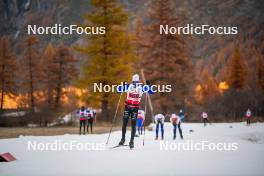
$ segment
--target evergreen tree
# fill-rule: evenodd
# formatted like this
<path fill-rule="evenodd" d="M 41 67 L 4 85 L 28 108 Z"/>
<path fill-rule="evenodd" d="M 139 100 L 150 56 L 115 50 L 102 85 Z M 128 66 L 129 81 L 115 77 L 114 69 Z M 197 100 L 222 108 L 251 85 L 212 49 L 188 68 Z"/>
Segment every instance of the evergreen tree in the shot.
<path fill-rule="evenodd" d="M 247 74 L 245 62 L 243 58 L 240 53 L 239 49 L 235 48 L 230 62 L 229 74 L 228 79 L 228 83 L 231 89 L 232 88 L 236 90 L 240 90 L 243 89 L 246 85 L 246 78 Z"/>
<path fill-rule="evenodd" d="M 10 44 L 10 40 L 8 37 L 4 36 L 0 39 L 0 89 L 1 93 L 0 98 L 0 114 L 3 110 L 5 101 L 4 100 L 5 96 L 10 93 L 15 94 L 15 73 L 17 66 L 16 59 L 12 51 Z"/>
<path fill-rule="evenodd" d="M 179 35 L 175 34 L 159 34 L 160 29 L 160 25 L 177 26 L 177 24 L 183 23 L 183 18 L 179 15 L 176 19 L 173 15 L 173 5 L 170 0 L 160 0 L 156 1 L 153 1 L 151 10 L 149 14 L 148 24 L 146 27 L 145 32 L 147 40 L 145 40 L 145 51 L 143 55 L 144 57 L 142 64 L 146 72 L 146 77 L 150 80 L 152 84 L 168 84 L 172 85 L 172 93 L 157 93 L 154 97 L 154 102 L 158 109 L 164 112 L 177 108 L 183 108 L 185 105 L 187 99 L 190 98 L 190 91 L 192 90 L 193 80 L 192 64 L 188 59 L 188 55 L 184 41 L 183 37 Z"/>
<path fill-rule="evenodd" d="M 122 5 L 116 0 L 91 0 L 90 3 L 93 9 L 89 14 L 85 15 L 85 24 L 82 26 L 103 26 L 106 30 L 105 34 L 89 36 L 87 38 L 87 42 L 85 46 L 77 46 L 76 49 L 86 55 L 86 57 L 83 63 L 82 72 L 78 84 L 81 88 L 88 88 L 89 95 L 87 96 L 87 100 L 95 104 L 100 100 L 102 112 L 102 117 L 107 120 L 109 120 L 109 102 L 116 98 L 115 94 L 111 95 L 110 93 L 93 93 L 93 83 L 102 83 L 103 86 L 106 85 L 118 84 L 122 81 L 128 80 L 131 75 L 132 69 L 132 63 L 135 58 L 130 43 L 132 38 L 127 33 L 127 28 L 128 16 L 123 9 Z"/>

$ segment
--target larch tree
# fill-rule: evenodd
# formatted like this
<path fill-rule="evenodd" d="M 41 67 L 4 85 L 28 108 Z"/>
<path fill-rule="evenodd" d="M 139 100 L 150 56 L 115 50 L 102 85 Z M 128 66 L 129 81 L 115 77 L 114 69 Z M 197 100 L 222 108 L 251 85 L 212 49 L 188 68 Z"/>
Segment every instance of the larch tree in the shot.
<path fill-rule="evenodd" d="M 128 32 L 128 16 L 123 7 L 117 0 L 91 0 L 90 4 L 92 8 L 91 12 L 85 15 L 85 24 L 82 26 L 98 26 L 105 27 L 106 32 L 104 34 L 92 35 L 87 35 L 87 44 L 80 46 L 76 46 L 76 49 L 86 55 L 82 68 L 78 83 L 79 87 L 89 90 L 85 101 L 94 105 L 100 102 L 102 111 L 101 115 L 103 120 L 110 120 L 109 115 L 109 108 L 113 106 L 110 102 L 115 100 L 117 96 L 115 93 L 101 92 L 93 92 L 93 83 L 100 83 L 104 86 L 118 84 L 123 81 L 129 81 L 132 71 L 132 67 L 135 57 L 133 50 L 130 44 L 131 40 L 131 36 Z"/>
<path fill-rule="evenodd" d="M 203 99 L 205 100 L 209 98 L 213 98 L 215 96 L 219 94 L 218 89 L 217 84 L 213 76 L 209 74 L 207 69 L 205 69 L 202 74 L 201 76 L 202 78 L 202 85 L 201 83 L 202 91 Z"/>
<path fill-rule="evenodd" d="M 46 102 L 43 104 L 46 104 L 49 109 L 52 109 L 54 105 L 54 88 L 55 90 L 54 82 L 55 76 L 53 72 L 56 70 L 56 66 L 55 66 L 54 62 L 56 51 L 56 50 L 50 42 L 45 49 L 43 54 L 41 58 L 41 67 L 42 65 L 41 72 L 41 89 L 44 91 L 45 99 Z"/>
<path fill-rule="evenodd" d="M 191 89 L 192 89 L 193 77 L 192 63 L 190 61 L 188 57 L 188 53 L 186 47 L 183 37 L 177 34 L 159 34 L 160 29 L 160 25 L 167 26 L 177 26 L 177 24 L 183 23 L 183 16 L 174 17 L 173 9 L 174 5 L 172 4 L 170 0 L 159 0 L 157 1 L 152 1 L 152 6 L 149 15 L 148 19 L 148 23 L 144 31 L 146 36 L 143 56 L 142 67 L 145 70 L 147 79 L 151 81 L 152 84 L 158 84 L 162 85 L 167 84 L 172 85 L 172 92 L 168 93 L 157 93 L 154 97 L 154 101 L 156 106 L 158 110 L 162 110 L 164 112 L 177 108 L 182 108 L 186 106 L 186 100 L 189 98 Z"/>
<path fill-rule="evenodd" d="M 241 54 L 238 48 L 235 48 L 230 61 L 230 65 L 228 79 L 228 83 L 229 87 L 235 90 L 240 90 L 244 88 L 245 88 L 246 84 L 247 73 L 246 69 L 246 65 L 244 59 Z"/>
<path fill-rule="evenodd" d="M 134 32 L 135 30 L 134 35 L 135 39 L 133 41 L 134 48 L 135 54 L 137 58 L 139 61 L 142 60 L 144 51 L 144 47 L 146 44 L 144 37 L 143 21 L 141 16 L 138 16 L 135 21 Z M 141 62 L 136 62 L 136 68 L 140 69 L 141 65 Z"/>
<path fill-rule="evenodd" d="M 257 62 L 256 60 L 257 66 L 256 70 L 257 84 L 258 88 L 264 93 L 264 59 L 262 54 L 260 52 L 257 57 Z"/>
<path fill-rule="evenodd" d="M 56 53 L 54 58 L 51 64 L 50 70 L 52 75 L 53 75 L 51 79 L 53 79 L 52 81 L 54 84 L 54 86 L 50 85 L 52 87 L 54 87 L 54 107 L 57 111 L 59 107 L 60 108 L 62 96 L 64 95 L 63 88 L 65 88 L 71 84 L 73 80 L 77 75 L 76 60 L 73 55 L 71 51 L 68 47 L 63 44 L 60 44 L 56 49 Z"/>
<path fill-rule="evenodd" d="M 242 109 L 241 110 L 242 104 L 238 101 L 237 100 L 242 97 L 241 96 L 243 91 L 247 86 L 246 82 L 247 78 L 247 69 L 245 61 L 238 48 L 234 48 L 234 50 L 231 56 L 229 67 L 227 71 L 227 82 L 230 88 L 230 90 L 225 93 L 227 98 L 229 98 L 229 101 L 225 103 L 226 108 L 230 108 L 231 116 L 236 121 L 241 117 L 241 113 Z"/>
<path fill-rule="evenodd" d="M 40 58 L 38 54 L 38 48 L 37 50 L 38 44 L 38 40 L 36 36 L 27 36 L 23 41 L 24 52 L 20 64 L 21 67 L 19 67 L 20 69 L 21 75 L 20 73 L 21 79 L 21 86 L 23 89 L 22 91 L 26 93 L 28 97 L 28 105 L 31 113 L 35 113 L 36 103 L 36 91 L 38 90 L 40 81 L 39 79 L 40 71 L 39 62 L 40 64 Z"/>
<path fill-rule="evenodd" d="M 16 85 L 15 80 L 15 73 L 17 68 L 17 64 L 15 56 L 12 51 L 10 39 L 8 37 L 4 36 L 0 39 L 0 89 L 1 93 L 0 98 L 0 113 L 3 112 L 5 100 L 5 96 L 9 94 L 9 93 L 14 94 L 15 94 L 15 89 Z"/>

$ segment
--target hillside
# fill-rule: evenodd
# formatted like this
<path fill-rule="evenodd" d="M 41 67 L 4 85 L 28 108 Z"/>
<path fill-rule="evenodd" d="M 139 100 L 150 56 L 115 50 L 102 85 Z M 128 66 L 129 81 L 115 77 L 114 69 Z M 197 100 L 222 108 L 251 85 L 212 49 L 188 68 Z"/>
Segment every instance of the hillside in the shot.
<path fill-rule="evenodd" d="M 239 36 L 221 36 L 213 35 L 195 36 L 195 40 L 190 47 L 193 48 L 191 55 L 196 67 L 198 74 L 202 72 L 205 67 L 210 70 L 211 74 L 217 77 L 219 81 L 224 79 L 223 75 L 225 71 L 221 69 L 226 64 L 232 50 L 232 42 L 238 38 L 242 42 L 241 47 L 246 49 L 248 41 L 252 43 L 257 47 L 259 46 L 261 41 L 264 37 L 264 33 L 262 29 L 264 26 L 264 2 L 256 0 L 208 0 L 197 1 L 191 0 L 186 1 L 180 0 L 174 0 L 175 10 L 175 15 L 183 14 L 185 17 L 185 24 L 189 23 L 197 25 L 199 24 L 222 25 L 235 25 L 239 27 Z M 3 24 L 0 28 L 0 35 L 11 35 L 17 42 L 26 35 L 25 32 L 26 24 L 34 24 L 46 26 L 58 23 L 66 25 L 71 24 L 80 24 L 83 20 L 81 16 L 90 10 L 88 0 L 78 0 L 74 1 L 68 0 L 51 1 L 41 0 L 34 1 L 28 0 L 5 0 L 0 2 L 0 23 Z M 135 16 L 139 16 L 143 17 L 147 15 L 151 2 L 150 0 L 122 0 L 122 2 L 130 14 L 130 26 L 133 28 Z M 70 36 L 51 36 L 42 36 L 43 41 L 41 45 L 45 45 L 50 41 L 54 43 L 62 41 L 67 44 L 70 45 L 80 39 L 79 36 L 72 35 Z M 255 59 L 247 58 L 249 64 Z M 247 56 L 251 55 L 250 51 L 245 51 Z M 217 58 L 223 55 L 225 59 Z"/>

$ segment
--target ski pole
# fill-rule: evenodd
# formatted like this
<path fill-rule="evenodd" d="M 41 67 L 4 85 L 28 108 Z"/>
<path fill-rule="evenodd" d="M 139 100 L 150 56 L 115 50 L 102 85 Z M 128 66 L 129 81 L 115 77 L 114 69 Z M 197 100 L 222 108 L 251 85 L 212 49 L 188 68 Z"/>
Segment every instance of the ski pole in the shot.
<path fill-rule="evenodd" d="M 154 117 L 153 110 L 153 106 L 151 101 L 150 96 L 148 93 L 147 96 L 149 105 L 152 118 L 152 123 L 154 123 Z M 144 71 L 145 70 L 141 69 L 141 73 L 144 83 L 145 85 L 146 83 L 146 79 L 145 78 Z"/>
<path fill-rule="evenodd" d="M 145 101 L 145 107 L 144 112 L 145 110 L 145 117 L 143 125 L 144 125 L 143 128 L 144 128 L 143 141 L 143 145 L 144 147 L 145 135 L 145 124 L 146 116 L 147 112 L 146 114 L 147 108 L 147 103 L 148 99 L 147 94 L 146 92 Z"/>
<path fill-rule="evenodd" d="M 146 116 L 147 112 L 146 114 L 147 109 L 147 106 L 149 95 L 147 91 L 145 94 L 145 110 L 144 108 L 145 114 L 145 118 L 146 120 Z M 141 73 L 143 80 L 144 84 L 146 84 L 146 79 L 145 78 L 144 71 L 145 70 L 141 69 Z M 144 147 L 145 135 L 145 121 L 144 119 L 143 129 L 144 127 L 143 141 L 143 145 Z"/>
<path fill-rule="evenodd" d="M 111 127 L 109 133 L 106 143 L 106 146 L 108 144 L 112 130 L 113 126 L 115 122 L 118 110 L 120 102 L 122 95 L 123 92 L 121 92 L 119 98 L 115 113 L 114 117 L 111 123 Z"/>

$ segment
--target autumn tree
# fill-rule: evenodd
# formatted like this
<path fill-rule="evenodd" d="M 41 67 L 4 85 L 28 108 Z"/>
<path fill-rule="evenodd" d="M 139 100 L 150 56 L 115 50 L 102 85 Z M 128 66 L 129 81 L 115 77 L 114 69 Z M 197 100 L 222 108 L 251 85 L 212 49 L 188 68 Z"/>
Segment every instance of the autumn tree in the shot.
<path fill-rule="evenodd" d="M 54 62 L 56 51 L 56 50 L 50 42 L 45 49 L 43 54 L 41 58 L 41 67 L 42 65 L 41 72 L 41 88 L 44 92 L 45 96 L 45 104 L 47 104 L 48 109 L 52 109 L 54 104 L 54 92 L 53 92 L 55 88 L 54 83 L 55 76 L 53 72 L 56 70 L 56 66 L 55 66 Z"/>
<path fill-rule="evenodd" d="M 236 121 L 241 117 L 243 113 L 243 109 L 247 108 L 242 106 L 244 106 L 246 92 L 245 91 L 247 75 L 247 70 L 245 61 L 238 48 L 234 48 L 234 50 L 231 56 L 230 61 L 229 67 L 227 73 L 228 71 L 227 81 L 230 88 L 230 90 L 225 92 L 224 97 L 224 104 L 225 109 L 229 109 L 229 113 L 232 118 Z M 251 100 L 247 100 L 247 102 L 251 102 Z M 237 100 L 239 99 L 240 101 Z"/>
<path fill-rule="evenodd" d="M 202 95 L 205 100 L 209 98 L 213 98 L 215 96 L 219 94 L 218 89 L 217 84 L 213 76 L 208 73 L 208 70 L 205 69 L 202 74 L 201 76 L 202 78 L 202 85 L 201 83 L 202 91 Z"/>
<path fill-rule="evenodd" d="M 264 62 L 263 55 L 259 54 L 257 57 L 257 66 L 256 70 L 257 84 L 260 90 L 264 93 Z"/>
<path fill-rule="evenodd" d="M 105 27 L 106 32 L 104 34 L 92 35 L 87 35 L 87 43 L 82 46 L 77 46 L 76 49 L 87 56 L 83 62 L 82 71 L 78 83 L 79 87 L 87 89 L 89 93 L 86 100 L 90 100 L 94 105 L 98 101 L 100 101 L 102 112 L 102 116 L 105 120 L 109 120 L 109 109 L 110 103 L 116 96 L 106 92 L 100 93 L 94 93 L 92 88 L 94 83 L 102 83 L 103 87 L 105 85 L 120 84 L 121 81 L 128 80 L 131 75 L 132 69 L 132 63 L 135 57 L 130 44 L 131 38 L 128 32 L 128 28 L 127 24 L 128 20 L 128 16 L 124 10 L 123 6 L 116 0 L 91 0 L 90 4 L 92 8 L 91 12 L 85 15 L 85 24 L 82 26 L 100 26 Z"/>
<path fill-rule="evenodd" d="M 190 92 L 193 87 L 193 75 L 192 64 L 189 59 L 185 41 L 183 37 L 177 34 L 159 34 L 160 29 L 160 25 L 167 26 L 176 26 L 184 22 L 182 16 L 173 17 L 173 5 L 170 0 L 159 0 L 152 2 L 152 6 L 148 16 L 148 23 L 144 31 L 146 36 L 144 50 L 142 65 L 141 65 L 145 70 L 147 79 L 149 79 L 152 84 L 161 84 L 159 85 L 167 84 L 172 85 L 172 93 L 159 93 L 154 96 L 154 101 L 156 106 L 158 110 L 162 110 L 162 112 L 166 112 L 169 110 L 175 110 L 175 108 L 182 108 L 186 105 L 186 101 L 190 96 Z"/>
<path fill-rule="evenodd" d="M 21 87 L 23 88 L 23 92 L 25 92 L 28 96 L 28 103 L 30 110 L 30 112 L 35 112 L 36 104 L 36 98 L 35 98 L 39 83 L 39 70 L 40 72 L 39 64 L 40 58 L 38 54 L 38 48 L 37 50 L 38 44 L 38 40 L 36 36 L 29 36 L 24 39 L 23 44 L 24 51 L 22 59 L 19 61 L 21 61 L 20 66 L 21 64 L 20 70 L 21 74 Z"/>
<path fill-rule="evenodd" d="M 230 61 L 230 66 L 229 70 L 228 83 L 231 89 L 232 88 L 236 90 L 240 90 L 243 89 L 246 85 L 246 80 L 247 74 L 246 67 L 244 59 L 241 54 L 238 48 L 235 48 Z"/>
<path fill-rule="evenodd" d="M 0 102 L 0 113 L 3 111 L 5 100 L 4 100 L 6 95 L 10 93 L 15 94 L 15 73 L 17 66 L 16 60 L 15 56 L 12 51 L 10 39 L 7 37 L 5 36 L 0 39 L 0 89 L 1 93 Z"/>
<path fill-rule="evenodd" d="M 60 44 L 56 50 L 56 52 L 53 63 L 55 65 L 51 67 L 51 70 L 54 76 L 54 81 L 53 79 L 55 86 L 55 93 L 54 106 L 57 110 L 60 106 L 60 102 L 64 94 L 63 89 L 64 88 L 72 83 L 73 78 L 75 78 L 77 74 L 77 70 L 75 66 L 76 64 L 76 60 L 72 54 L 69 48 L 63 44 Z"/>
<path fill-rule="evenodd" d="M 143 21 L 141 16 L 138 16 L 136 19 L 134 29 L 134 38 L 133 42 L 135 54 L 139 61 L 143 59 L 144 47 L 146 44 L 144 36 Z M 141 67 L 141 62 L 136 62 L 135 66 L 136 66 L 137 69 L 140 69 Z"/>

